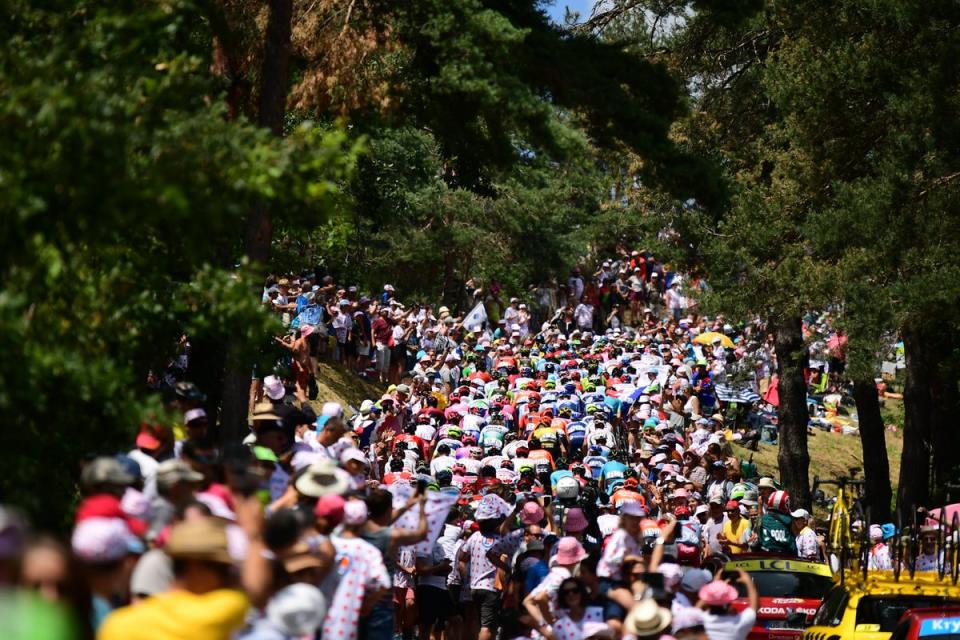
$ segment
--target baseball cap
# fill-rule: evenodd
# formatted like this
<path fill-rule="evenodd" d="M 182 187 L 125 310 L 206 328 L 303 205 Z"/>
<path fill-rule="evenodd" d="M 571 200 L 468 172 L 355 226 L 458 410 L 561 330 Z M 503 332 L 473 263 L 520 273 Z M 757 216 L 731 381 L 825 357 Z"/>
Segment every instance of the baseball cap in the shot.
<path fill-rule="evenodd" d="M 327 402 L 322 406 L 321 415 L 331 419 L 334 418 L 343 418 L 344 414 L 343 410 L 340 404 L 336 402 Z"/>
<path fill-rule="evenodd" d="M 186 463 L 178 459 L 171 459 L 163 462 L 158 465 L 156 472 L 156 479 L 158 487 L 166 489 L 173 486 L 179 482 L 199 483 L 205 479 L 203 475 L 195 471 Z"/>
<path fill-rule="evenodd" d="M 176 524 L 171 528 L 169 538 L 164 548 L 167 554 L 174 559 L 182 558 L 227 564 L 232 564 L 233 561 L 228 551 L 228 543 L 227 530 L 224 522 L 213 517 L 205 517 L 194 520 L 187 520 Z"/>
<path fill-rule="evenodd" d="M 713 576 L 708 570 L 693 568 L 688 568 L 684 573 L 680 583 L 680 588 L 684 591 L 696 593 L 704 586 L 713 581 Z"/>
<path fill-rule="evenodd" d="M 294 583 L 283 588 L 271 597 L 266 608 L 266 618 L 288 637 L 298 637 L 313 636 L 322 623 L 326 614 L 327 606 L 326 599 L 320 590 L 312 584 L 300 583 Z"/>
<path fill-rule="evenodd" d="M 144 535 L 149 527 L 145 521 L 132 517 L 123 510 L 121 500 L 115 496 L 103 493 L 87 497 L 80 502 L 75 515 L 75 519 L 78 524 L 89 519 L 119 519 L 124 521 L 130 532 L 136 535 Z"/>
<path fill-rule="evenodd" d="M 362 524 L 368 519 L 368 510 L 365 502 L 361 500 L 349 500 L 344 505 L 343 510 L 344 516 L 343 520 L 344 524 L 355 526 Z"/>
<path fill-rule="evenodd" d="M 345 464 L 349 461 L 356 461 L 365 465 L 369 464 L 367 459 L 362 450 L 352 447 L 351 447 L 344 450 L 340 457 L 341 464 Z"/>
<path fill-rule="evenodd" d="M 85 465 L 81 473 L 80 484 L 87 489 L 102 485 L 130 486 L 135 482 L 135 478 L 120 461 L 114 458 L 105 456 L 96 458 Z"/>
<path fill-rule="evenodd" d="M 264 391 L 267 397 L 273 400 L 281 400 L 285 395 L 285 388 L 281 378 L 275 375 L 269 375 L 264 378 L 263 387 L 264 385 Z"/>
<path fill-rule="evenodd" d="M 207 415 L 204 409 L 200 408 L 194 408 L 196 409 L 191 409 L 185 412 L 184 417 L 184 423 L 188 424 L 193 421 L 203 418 L 203 419 L 207 419 Z"/>
<path fill-rule="evenodd" d="M 135 442 L 138 448 L 152 451 L 161 447 L 171 436 L 172 432 L 168 426 L 157 424 L 153 424 L 143 423 L 141 427 Z"/>
<path fill-rule="evenodd" d="M 93 564 L 107 564 L 119 560 L 130 553 L 141 553 L 145 550 L 142 542 L 130 532 L 125 521 L 119 518 L 102 518 L 98 517 L 84 520 L 76 525 L 71 540 L 71 546 L 74 552 L 81 560 Z"/>
<path fill-rule="evenodd" d="M 342 496 L 335 494 L 329 494 L 320 497 L 315 507 L 314 512 L 315 517 L 320 518 L 327 518 L 337 524 L 343 520 L 345 500 Z"/>

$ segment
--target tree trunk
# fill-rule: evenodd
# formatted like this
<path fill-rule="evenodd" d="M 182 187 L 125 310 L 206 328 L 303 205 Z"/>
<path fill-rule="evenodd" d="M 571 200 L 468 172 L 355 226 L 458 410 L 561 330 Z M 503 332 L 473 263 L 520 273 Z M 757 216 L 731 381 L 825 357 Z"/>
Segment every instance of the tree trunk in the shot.
<path fill-rule="evenodd" d="M 790 495 L 792 503 L 795 507 L 811 508 L 811 496 L 809 480 L 809 456 L 807 442 L 807 432 L 809 417 L 806 401 L 806 387 L 804 379 L 804 370 L 808 364 L 808 353 L 802 337 L 801 317 L 788 317 L 778 321 L 775 326 L 775 348 L 779 381 L 779 444 L 778 463 L 781 482 Z"/>
<path fill-rule="evenodd" d="M 210 424 L 215 425 L 218 421 L 222 393 L 221 384 L 223 372 L 226 347 L 225 341 L 221 338 L 206 337 L 206 339 L 198 338 L 191 338 L 191 350 L 187 374 L 187 379 L 193 382 L 202 391 L 208 396 L 204 407 Z"/>
<path fill-rule="evenodd" d="M 275 135 L 282 136 L 289 81 L 293 0 L 269 0 L 270 10 L 265 33 L 264 54 L 261 73 L 257 120 L 260 125 L 269 128 Z M 239 442 L 247 432 L 247 420 L 251 365 L 240 357 L 240 346 L 232 340 L 228 346 L 226 370 L 223 383 L 221 440 L 226 444 Z M 255 204 L 246 224 L 245 243 L 245 254 L 256 264 L 266 268 L 270 260 L 273 228 L 272 212 L 267 204 L 262 202 Z M 254 295 L 261 295 L 258 286 Z"/>
<path fill-rule="evenodd" d="M 890 482 L 888 457 L 885 442 L 885 429 L 880 411 L 879 397 L 875 382 L 870 379 L 855 380 L 853 392 L 856 403 L 862 449 L 867 504 L 870 506 L 872 522 L 882 523 L 891 521 L 891 509 L 892 490 Z"/>
<path fill-rule="evenodd" d="M 261 72 L 261 80 L 259 100 L 258 121 L 261 125 L 269 128 L 278 136 L 282 135 L 289 84 L 289 77 L 293 0 L 269 0 L 270 12 L 266 28 L 264 54 Z"/>
<path fill-rule="evenodd" d="M 907 514 L 916 506 L 926 505 L 929 499 L 930 456 L 931 438 L 931 399 L 930 388 L 933 363 L 922 332 L 912 327 L 906 327 L 903 332 L 906 362 L 906 379 L 904 389 L 904 408 L 905 412 L 903 445 L 897 503 L 903 513 Z"/>
<path fill-rule="evenodd" d="M 956 347 L 953 340 L 944 331 L 939 337 L 944 341 L 934 348 L 931 354 L 939 357 L 932 370 L 931 391 L 932 412 L 931 422 L 932 463 L 934 502 L 939 503 L 947 499 L 946 489 L 947 483 L 957 483 L 960 464 L 960 449 L 957 445 L 959 434 L 956 417 L 960 408 L 960 395 L 957 388 L 957 373 L 949 368 L 944 360 L 951 358 Z"/>

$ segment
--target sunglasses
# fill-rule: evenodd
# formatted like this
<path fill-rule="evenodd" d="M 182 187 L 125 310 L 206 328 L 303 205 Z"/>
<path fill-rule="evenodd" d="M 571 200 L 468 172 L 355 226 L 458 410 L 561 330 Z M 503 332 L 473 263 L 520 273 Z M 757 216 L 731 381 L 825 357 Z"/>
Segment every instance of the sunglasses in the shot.
<path fill-rule="evenodd" d="M 578 596 L 581 592 L 577 589 L 565 589 L 561 591 L 562 596 L 567 596 L 573 594 L 577 594 Z"/>

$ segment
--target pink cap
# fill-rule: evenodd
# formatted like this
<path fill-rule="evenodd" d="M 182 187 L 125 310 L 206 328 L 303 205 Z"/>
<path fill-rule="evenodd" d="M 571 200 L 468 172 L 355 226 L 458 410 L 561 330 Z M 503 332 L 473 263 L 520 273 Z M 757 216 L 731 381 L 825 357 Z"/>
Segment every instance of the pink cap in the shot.
<path fill-rule="evenodd" d="M 574 565 L 589 556 L 577 539 L 568 536 L 560 539 L 557 544 L 556 563 L 562 565 Z"/>
<path fill-rule="evenodd" d="M 724 581 L 720 580 L 714 580 L 701 588 L 698 593 L 698 597 L 709 606 L 725 606 L 733 602 L 739 596 L 736 588 Z"/>
<path fill-rule="evenodd" d="M 588 526 L 588 521 L 585 515 L 581 509 L 576 507 L 568 509 L 566 516 L 565 529 L 568 532 L 577 533 L 585 530 Z"/>
<path fill-rule="evenodd" d="M 320 497 L 315 507 L 314 513 L 316 518 L 329 518 L 334 524 L 338 524 L 344 519 L 344 511 L 345 501 L 342 496 L 335 494 L 329 494 Z"/>
<path fill-rule="evenodd" d="M 543 508 L 536 501 L 528 501 L 522 506 L 521 519 L 522 523 L 526 525 L 534 525 L 540 523 L 543 519 L 545 515 Z"/>

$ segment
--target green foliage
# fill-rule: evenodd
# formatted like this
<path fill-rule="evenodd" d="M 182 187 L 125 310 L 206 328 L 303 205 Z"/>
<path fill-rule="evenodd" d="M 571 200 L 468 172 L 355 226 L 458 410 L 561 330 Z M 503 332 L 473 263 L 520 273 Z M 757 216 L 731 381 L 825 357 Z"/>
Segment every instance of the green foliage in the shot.
<path fill-rule="evenodd" d="M 272 202 L 292 222 L 320 221 L 333 205 L 338 181 L 350 167 L 352 154 L 343 134 L 303 124 L 282 141 L 245 122 L 225 120 L 219 82 L 209 72 L 210 37 L 196 4 L 179 1 L 158 3 L 6 3 L 0 30 L 10 48 L 0 61 L 0 148 L 0 309 L 0 409 L 6 417 L 0 463 L 5 469 L 0 494 L 28 508 L 43 524 L 56 524 L 65 516 L 82 455 L 127 447 L 142 413 L 161 410 L 145 389 L 146 371 L 163 369 L 182 331 L 199 340 L 230 333 L 246 345 L 251 362 L 262 337 L 275 328 L 252 294 L 259 277 L 246 266 L 236 269 L 245 216 L 254 202 Z"/>
<path fill-rule="evenodd" d="M 448 185 L 443 176 L 444 159 L 438 142 L 426 131 L 408 128 L 383 128 L 370 134 L 367 154 L 362 157 L 352 183 L 353 216 L 330 224 L 342 231 L 340 251 L 334 249 L 323 255 L 328 266 L 372 289 L 389 280 L 407 295 L 421 295 L 430 300 L 444 293 L 449 302 L 457 302 L 461 285 L 469 278 L 497 279 L 517 293 L 528 285 L 568 268 L 582 253 L 588 230 L 595 225 L 604 194 L 600 172 L 582 138 L 577 140 L 571 131 L 569 141 L 580 145 L 583 155 L 558 164 L 532 154 L 515 164 L 490 185 L 488 194 Z"/>

